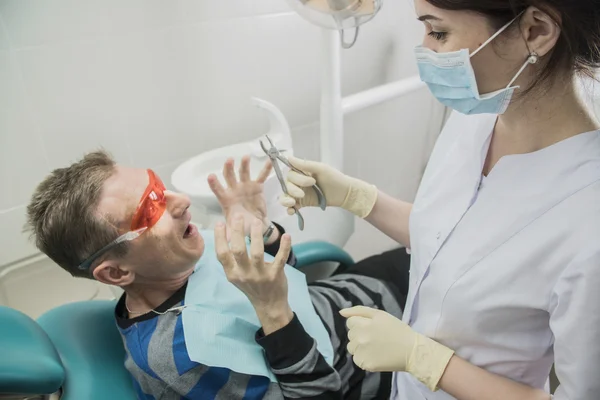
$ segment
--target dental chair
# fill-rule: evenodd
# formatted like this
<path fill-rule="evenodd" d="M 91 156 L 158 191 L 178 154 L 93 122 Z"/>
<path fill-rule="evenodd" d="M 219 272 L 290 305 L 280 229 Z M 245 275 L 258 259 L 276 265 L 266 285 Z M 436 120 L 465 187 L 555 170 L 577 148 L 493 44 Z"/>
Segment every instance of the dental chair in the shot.
<path fill-rule="evenodd" d="M 131 379 L 124 366 L 125 352 L 114 318 L 115 301 L 93 300 L 66 304 L 49 311 L 35 321 L 17 310 L 0 306 L 0 399 L 5 400 L 59 400 L 128 400 L 136 398 Z M 339 263 L 338 273 L 355 263 L 350 255 L 335 245 L 324 242 L 309 242 L 293 246 L 297 259 L 296 269 L 305 269 L 324 262 Z"/>

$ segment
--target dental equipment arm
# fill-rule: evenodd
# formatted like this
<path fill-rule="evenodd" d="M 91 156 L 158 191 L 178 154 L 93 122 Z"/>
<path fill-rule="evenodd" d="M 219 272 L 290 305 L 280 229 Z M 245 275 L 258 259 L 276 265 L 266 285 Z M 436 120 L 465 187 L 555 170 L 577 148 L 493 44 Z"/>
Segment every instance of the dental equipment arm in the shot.
<path fill-rule="evenodd" d="M 388 236 L 407 248 L 410 247 L 409 227 L 408 222 L 412 204 L 398 200 L 378 190 L 375 186 L 361 180 L 348 176 L 333 168 L 323 163 L 298 159 L 290 157 L 289 162 L 297 168 L 311 176 L 305 176 L 292 171 L 288 173 L 286 183 L 289 194 L 281 197 L 280 202 L 283 206 L 288 207 L 288 213 L 292 216 L 296 208 L 318 206 L 318 196 L 311 187 L 316 184 L 321 188 L 327 200 L 327 206 L 343 208 L 361 218 L 365 219 Z"/>

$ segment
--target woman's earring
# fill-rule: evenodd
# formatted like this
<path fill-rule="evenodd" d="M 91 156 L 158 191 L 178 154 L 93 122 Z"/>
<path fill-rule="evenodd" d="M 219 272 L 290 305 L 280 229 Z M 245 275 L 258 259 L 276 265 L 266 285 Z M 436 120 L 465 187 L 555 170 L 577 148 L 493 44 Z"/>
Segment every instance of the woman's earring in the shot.
<path fill-rule="evenodd" d="M 537 53 L 533 52 L 529 55 L 528 62 L 531 64 L 535 64 L 539 61 L 539 57 Z"/>

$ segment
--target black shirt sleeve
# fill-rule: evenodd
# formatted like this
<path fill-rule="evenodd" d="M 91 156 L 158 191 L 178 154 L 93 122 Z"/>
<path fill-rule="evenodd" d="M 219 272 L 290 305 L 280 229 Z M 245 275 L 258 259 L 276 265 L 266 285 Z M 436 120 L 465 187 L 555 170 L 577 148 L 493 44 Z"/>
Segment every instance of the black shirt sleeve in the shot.
<path fill-rule="evenodd" d="M 281 235 L 278 240 L 273 243 L 269 245 L 265 245 L 265 252 L 270 255 L 274 257 L 280 249 L 281 239 Z M 286 263 L 294 268 L 297 262 L 297 261 L 293 250 L 291 250 L 288 259 Z M 282 236 L 285 232 L 284 228 L 278 224 L 273 222 L 275 226 L 279 231 Z"/>
<path fill-rule="evenodd" d="M 317 348 L 316 342 L 305 330 L 295 314 L 294 317 L 288 325 L 277 331 L 265 337 L 262 329 L 256 333 L 256 342 L 264 349 L 267 361 L 273 372 L 276 376 L 285 398 L 296 399 L 342 399 L 341 378 L 335 369 L 328 364 Z"/>

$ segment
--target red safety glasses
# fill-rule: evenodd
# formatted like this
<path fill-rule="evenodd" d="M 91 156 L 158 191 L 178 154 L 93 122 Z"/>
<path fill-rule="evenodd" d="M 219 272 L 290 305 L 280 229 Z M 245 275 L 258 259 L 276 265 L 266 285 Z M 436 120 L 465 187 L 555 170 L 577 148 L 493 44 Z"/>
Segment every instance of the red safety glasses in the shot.
<path fill-rule="evenodd" d="M 88 269 L 99 256 L 120 243 L 133 240 L 140 236 L 142 233 L 151 228 L 160 220 L 166 209 L 166 199 L 164 193 L 166 189 L 164 184 L 156 174 L 152 170 L 148 169 L 149 183 L 136 209 L 130 225 L 130 231 L 120 236 L 90 256 L 78 266 L 79 269 L 84 270 Z"/>

